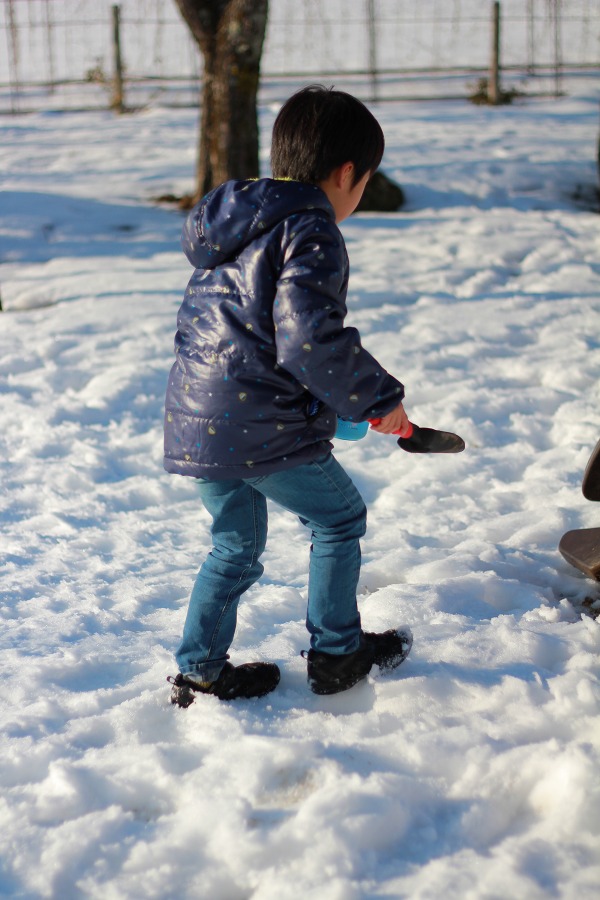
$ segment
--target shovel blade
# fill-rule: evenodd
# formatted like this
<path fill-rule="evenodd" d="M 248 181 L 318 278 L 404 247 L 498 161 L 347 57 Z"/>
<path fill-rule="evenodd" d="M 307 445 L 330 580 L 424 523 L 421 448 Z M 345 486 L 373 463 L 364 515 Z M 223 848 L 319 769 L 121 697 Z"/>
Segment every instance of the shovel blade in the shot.
<path fill-rule="evenodd" d="M 465 450 L 465 441 L 458 435 L 453 433 L 425 427 L 422 428 L 413 424 L 412 436 L 399 438 L 398 445 L 407 452 L 414 453 L 457 453 Z"/>

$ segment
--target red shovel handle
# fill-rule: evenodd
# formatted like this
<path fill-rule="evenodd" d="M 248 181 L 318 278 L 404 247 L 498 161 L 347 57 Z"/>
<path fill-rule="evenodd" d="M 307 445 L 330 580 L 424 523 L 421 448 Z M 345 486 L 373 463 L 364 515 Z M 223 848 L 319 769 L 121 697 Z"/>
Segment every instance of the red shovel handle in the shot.
<path fill-rule="evenodd" d="M 403 432 L 400 429 L 392 433 L 397 434 L 402 436 L 403 438 L 407 439 L 411 437 L 413 433 L 413 424 L 409 422 L 407 430 Z M 380 417 L 379 418 L 371 419 L 368 420 L 371 425 L 378 425 L 381 421 Z"/>

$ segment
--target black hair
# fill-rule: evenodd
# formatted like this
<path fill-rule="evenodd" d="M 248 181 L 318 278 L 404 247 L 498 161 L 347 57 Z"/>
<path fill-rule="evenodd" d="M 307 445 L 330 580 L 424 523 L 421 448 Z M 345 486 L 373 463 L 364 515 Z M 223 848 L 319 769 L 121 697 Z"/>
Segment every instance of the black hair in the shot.
<path fill-rule="evenodd" d="M 310 85 L 293 94 L 281 109 L 274 123 L 271 150 L 271 164 L 274 178 L 284 178 L 316 184 L 326 179 L 334 169 L 347 162 L 352 162 L 355 167 L 353 184 L 357 184 L 368 171 L 372 174 L 378 168 L 384 152 L 385 142 L 381 126 L 363 103 L 350 94 L 320 85 Z"/>

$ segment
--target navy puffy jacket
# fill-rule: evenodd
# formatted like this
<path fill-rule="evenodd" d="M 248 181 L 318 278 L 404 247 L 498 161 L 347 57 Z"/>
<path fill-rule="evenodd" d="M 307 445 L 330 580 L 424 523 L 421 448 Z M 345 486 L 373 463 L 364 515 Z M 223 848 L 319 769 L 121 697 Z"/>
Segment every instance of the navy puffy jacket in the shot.
<path fill-rule="evenodd" d="M 386 415 L 403 399 L 404 389 L 362 346 L 357 329 L 345 326 L 348 261 L 344 240 L 334 221 L 334 212 L 324 192 L 317 186 L 297 182 L 265 179 L 225 183 L 208 194 L 188 216 L 182 235 L 182 248 L 195 269 L 178 315 L 174 362 L 167 389 L 165 423 L 165 467 L 168 472 L 215 479 L 255 477 L 307 462 L 326 453 L 336 427 L 336 415 L 358 421 Z"/>

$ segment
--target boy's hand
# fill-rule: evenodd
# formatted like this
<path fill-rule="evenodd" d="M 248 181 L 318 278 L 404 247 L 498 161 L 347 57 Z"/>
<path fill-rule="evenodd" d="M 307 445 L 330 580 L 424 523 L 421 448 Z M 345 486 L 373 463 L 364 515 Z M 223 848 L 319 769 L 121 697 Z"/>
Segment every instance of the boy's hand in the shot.
<path fill-rule="evenodd" d="M 410 423 L 402 403 L 384 417 L 380 419 L 376 425 L 372 424 L 371 429 L 381 433 L 389 434 L 396 433 L 402 435 L 408 430 Z"/>

